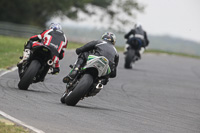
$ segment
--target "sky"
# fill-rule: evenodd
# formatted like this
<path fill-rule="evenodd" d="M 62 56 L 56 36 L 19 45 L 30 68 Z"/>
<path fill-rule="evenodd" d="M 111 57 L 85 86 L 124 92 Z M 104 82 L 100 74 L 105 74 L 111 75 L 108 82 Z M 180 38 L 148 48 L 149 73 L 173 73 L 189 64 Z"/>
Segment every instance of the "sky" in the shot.
<path fill-rule="evenodd" d="M 182 38 L 192 40 L 198 42 L 200 42 L 200 0 L 139 0 L 137 1 L 147 6 L 146 7 L 144 13 L 138 13 L 137 16 L 136 20 L 141 24 L 142 24 L 144 29 L 150 34 L 159 35 L 168 35 Z"/>

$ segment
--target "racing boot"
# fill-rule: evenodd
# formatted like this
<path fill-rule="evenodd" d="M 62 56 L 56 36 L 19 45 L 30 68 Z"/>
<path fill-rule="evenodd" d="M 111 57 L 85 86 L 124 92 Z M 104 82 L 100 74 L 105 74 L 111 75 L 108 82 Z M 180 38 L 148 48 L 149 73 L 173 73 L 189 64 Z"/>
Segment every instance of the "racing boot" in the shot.
<path fill-rule="evenodd" d="M 70 81 L 76 77 L 79 71 L 80 66 L 79 68 L 79 66 L 75 66 L 67 76 L 63 78 L 63 82 L 65 83 L 69 83 Z"/>
<path fill-rule="evenodd" d="M 23 53 L 23 57 L 22 57 L 21 61 L 19 61 L 18 65 L 17 63 L 18 68 L 23 62 L 29 58 L 30 54 L 30 49 L 25 49 Z"/>
<path fill-rule="evenodd" d="M 51 74 L 55 75 L 53 74 L 58 74 L 60 72 L 60 68 L 58 67 L 60 67 L 59 62 L 59 60 L 55 61 L 57 60 L 54 60 L 55 64 L 54 63 L 52 69 Z"/>
<path fill-rule="evenodd" d="M 58 66 L 57 68 L 53 68 L 52 72 L 50 73 L 54 75 L 59 73 L 60 72 L 60 68 Z"/>

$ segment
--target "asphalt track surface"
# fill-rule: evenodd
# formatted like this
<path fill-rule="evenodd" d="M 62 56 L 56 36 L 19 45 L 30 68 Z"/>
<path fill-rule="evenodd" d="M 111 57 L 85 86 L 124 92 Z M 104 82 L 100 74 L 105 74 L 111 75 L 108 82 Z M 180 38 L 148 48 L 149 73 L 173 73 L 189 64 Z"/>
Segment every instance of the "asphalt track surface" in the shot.
<path fill-rule="evenodd" d="M 142 60 L 136 63 L 133 69 L 129 70 L 123 68 L 124 61 L 124 57 L 122 53 L 120 55 L 120 60 L 118 70 L 118 75 L 115 79 L 111 79 L 107 86 L 94 97 L 86 98 L 78 103 L 74 108 L 60 103 L 60 98 L 65 89 L 65 85 L 62 81 L 62 78 L 70 71 L 69 64 L 73 64 L 77 57 L 74 51 L 67 51 L 65 58 L 61 62 L 61 71 L 57 76 L 48 75 L 43 83 L 32 84 L 27 92 L 18 89 L 17 85 L 19 81 L 17 70 L 6 74 L 0 77 L 0 110 L 23 122 L 47 133 L 131 133 L 200 133 L 200 60 L 175 56 L 148 54 L 144 54 Z"/>

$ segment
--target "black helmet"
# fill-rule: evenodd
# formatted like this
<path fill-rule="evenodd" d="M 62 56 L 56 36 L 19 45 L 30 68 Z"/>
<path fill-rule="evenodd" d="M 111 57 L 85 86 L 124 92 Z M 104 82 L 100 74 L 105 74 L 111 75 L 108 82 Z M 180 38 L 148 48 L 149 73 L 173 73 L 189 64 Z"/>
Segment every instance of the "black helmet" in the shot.
<path fill-rule="evenodd" d="M 109 41 L 114 45 L 115 45 L 116 39 L 116 37 L 114 33 L 110 32 L 106 32 L 102 35 L 102 39 L 108 41 Z"/>

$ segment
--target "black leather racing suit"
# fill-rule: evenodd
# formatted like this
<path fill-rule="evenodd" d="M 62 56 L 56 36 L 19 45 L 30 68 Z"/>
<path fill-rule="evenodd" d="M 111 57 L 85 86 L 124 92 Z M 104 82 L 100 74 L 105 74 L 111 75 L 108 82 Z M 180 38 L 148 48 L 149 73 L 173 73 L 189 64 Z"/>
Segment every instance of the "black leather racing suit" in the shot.
<path fill-rule="evenodd" d="M 139 58 L 141 57 L 140 53 L 139 52 L 141 48 L 141 47 L 145 47 L 144 48 L 148 46 L 149 44 L 149 42 L 146 31 L 145 31 L 140 27 L 133 29 L 126 34 L 125 34 L 124 38 L 128 39 L 127 40 L 127 45 L 128 43 L 131 47 L 132 48 L 136 50 L 136 53 Z M 134 35 L 131 37 L 129 36 Z"/>
<path fill-rule="evenodd" d="M 135 39 L 141 40 L 143 48 L 144 47 L 145 47 L 149 45 L 149 42 L 146 31 L 145 32 L 142 28 L 138 27 L 140 28 L 133 29 L 126 34 L 125 34 L 124 38 L 128 39 L 127 42 L 129 45 L 133 45 L 130 43 L 134 43 L 130 40 Z M 134 37 L 129 38 L 132 34 L 133 36 Z"/>
<path fill-rule="evenodd" d="M 76 49 L 76 52 L 79 56 L 78 60 L 76 64 L 81 66 L 85 64 L 87 60 L 89 54 L 93 54 L 97 56 L 102 56 L 106 57 L 109 61 L 109 65 L 111 69 L 111 75 L 110 73 L 109 77 L 112 78 L 116 77 L 117 73 L 116 69 L 118 65 L 119 57 L 119 56 L 116 49 L 112 43 L 108 41 L 99 40 L 93 41 L 92 41 L 79 48 Z"/>

